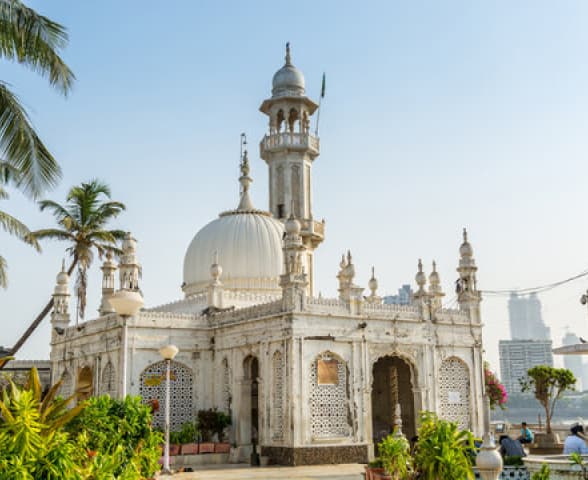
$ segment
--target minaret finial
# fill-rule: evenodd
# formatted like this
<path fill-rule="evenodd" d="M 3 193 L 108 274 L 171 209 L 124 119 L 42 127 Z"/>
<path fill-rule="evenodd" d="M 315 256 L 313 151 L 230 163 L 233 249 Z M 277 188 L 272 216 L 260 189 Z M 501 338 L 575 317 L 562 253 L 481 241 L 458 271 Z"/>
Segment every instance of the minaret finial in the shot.
<path fill-rule="evenodd" d="M 62 264 L 61 271 L 63 272 L 67 271 L 65 269 L 65 258 L 62 259 Z"/>
<path fill-rule="evenodd" d="M 463 231 L 463 238 L 464 242 L 467 242 L 468 238 L 467 240 L 467 230 L 464 226 Z"/>
<path fill-rule="evenodd" d="M 287 42 L 286 45 L 286 49 L 285 64 L 287 65 L 291 65 L 291 57 L 290 46 L 290 42 Z"/>
<path fill-rule="evenodd" d="M 250 169 L 248 158 L 248 153 L 246 148 L 247 142 L 245 133 L 241 133 L 241 148 L 240 169 L 241 175 L 239 178 L 239 182 L 241 186 L 241 196 L 239 205 L 237 210 L 253 210 L 254 208 L 248 192 L 249 187 L 253 180 L 249 175 Z"/>

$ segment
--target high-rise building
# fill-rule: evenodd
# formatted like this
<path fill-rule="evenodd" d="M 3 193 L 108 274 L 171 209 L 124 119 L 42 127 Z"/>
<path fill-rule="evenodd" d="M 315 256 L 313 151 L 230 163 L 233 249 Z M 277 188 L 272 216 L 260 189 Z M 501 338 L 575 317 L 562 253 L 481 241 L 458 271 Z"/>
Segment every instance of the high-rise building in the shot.
<path fill-rule="evenodd" d="M 536 294 L 533 293 L 528 296 L 521 296 L 514 292 L 512 292 L 508 302 L 509 318 L 511 337 L 513 340 L 517 339 L 550 340 L 550 330 L 545 324 L 542 317 L 541 307 L 541 303 Z"/>
<path fill-rule="evenodd" d="M 572 371 L 577 380 L 576 387 L 576 391 L 583 391 L 583 375 L 584 367 L 581 355 L 563 355 L 564 367 Z M 562 340 L 562 345 L 574 345 L 580 343 L 579 337 L 573 333 L 569 331 L 567 331 Z"/>
<path fill-rule="evenodd" d="M 414 292 L 409 284 L 405 284 L 399 289 L 397 295 L 388 295 L 383 297 L 383 304 L 404 305 L 408 305 L 412 303 L 413 295 Z"/>
<path fill-rule="evenodd" d="M 499 347 L 500 364 L 501 374 L 501 379 L 506 389 L 509 394 L 517 393 L 521 393 L 520 379 L 527 377 L 527 371 L 531 368 L 538 365 L 546 365 L 553 366 L 552 344 L 551 340 L 499 340 Z"/>

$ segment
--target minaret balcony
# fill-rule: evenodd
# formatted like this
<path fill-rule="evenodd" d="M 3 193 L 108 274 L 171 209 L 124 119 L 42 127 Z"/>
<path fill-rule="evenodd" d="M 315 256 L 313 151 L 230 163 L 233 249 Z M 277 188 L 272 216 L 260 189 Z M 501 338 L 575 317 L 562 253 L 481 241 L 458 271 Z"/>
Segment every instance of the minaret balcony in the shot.
<path fill-rule="evenodd" d="M 308 133 L 282 132 L 264 136 L 260 143 L 260 156 L 265 160 L 267 155 L 275 152 L 287 150 L 294 151 L 308 151 L 313 158 L 319 155 L 320 145 L 319 138 Z"/>
<path fill-rule="evenodd" d="M 324 239 L 325 229 L 325 225 L 324 221 L 318 222 L 311 219 L 300 219 L 301 227 L 301 233 L 300 233 L 303 238 L 310 238 L 313 248 L 316 248 Z"/>

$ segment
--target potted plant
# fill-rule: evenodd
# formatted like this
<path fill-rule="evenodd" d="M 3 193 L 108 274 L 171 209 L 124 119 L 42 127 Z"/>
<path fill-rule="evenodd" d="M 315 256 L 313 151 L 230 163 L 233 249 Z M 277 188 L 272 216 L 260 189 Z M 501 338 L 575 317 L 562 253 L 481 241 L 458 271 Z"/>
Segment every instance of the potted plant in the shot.
<path fill-rule="evenodd" d="M 378 457 L 374 460 L 368 463 L 365 468 L 366 472 L 365 480 L 377 480 L 376 474 L 378 476 L 384 473 L 384 469 L 382 459 Z"/>
<path fill-rule="evenodd" d="M 378 445 L 378 450 L 382 465 L 385 471 L 385 475 L 380 475 L 381 479 L 400 480 L 405 480 L 409 478 L 412 472 L 412 458 L 410 454 L 410 445 L 408 441 L 404 436 L 395 434 L 394 432 L 383 439 Z"/>
<path fill-rule="evenodd" d="M 215 446 L 212 440 L 212 437 L 215 431 L 216 421 L 216 411 L 212 408 L 207 410 L 199 410 L 197 415 L 198 419 L 198 426 L 201 437 L 201 442 L 199 446 L 199 453 L 214 453 L 215 449 Z"/>
<path fill-rule="evenodd" d="M 239 451 L 237 447 L 237 443 L 233 442 L 230 449 L 229 454 L 229 463 L 239 463 Z"/>
<path fill-rule="evenodd" d="M 466 430 L 460 431 L 457 423 L 439 419 L 433 412 L 423 412 L 420 416 L 420 423 L 414 461 L 420 480 L 474 480 L 472 460 L 470 453 L 474 451 L 475 447 L 472 433 Z"/>
<path fill-rule="evenodd" d="M 230 415 L 220 411 L 215 411 L 216 416 L 214 423 L 214 430 L 217 436 L 218 443 L 215 446 L 215 453 L 230 453 L 230 444 L 227 442 L 225 442 L 225 429 L 231 425 L 231 419 Z"/>
<path fill-rule="evenodd" d="M 197 442 L 198 434 L 198 430 L 196 426 L 193 422 L 187 422 L 182 425 L 182 429 L 180 430 L 178 439 L 181 444 L 180 452 L 182 455 L 195 454 L 199 454 L 199 446 Z"/>
<path fill-rule="evenodd" d="M 181 439 L 180 432 L 170 431 L 169 436 L 169 443 L 170 441 L 169 450 L 169 455 L 172 456 L 179 455 L 180 453 Z"/>
<path fill-rule="evenodd" d="M 529 369 L 527 373 L 528 377 L 520 381 L 523 392 L 533 391 L 535 397 L 544 408 L 546 416 L 546 427 L 545 434 L 535 434 L 535 442 L 544 448 L 552 447 L 559 443 L 559 439 L 557 435 L 552 432 L 551 423 L 557 401 L 559 400 L 565 391 L 574 390 L 576 379 L 572 372 L 568 369 L 551 367 L 546 365 L 540 365 Z"/>

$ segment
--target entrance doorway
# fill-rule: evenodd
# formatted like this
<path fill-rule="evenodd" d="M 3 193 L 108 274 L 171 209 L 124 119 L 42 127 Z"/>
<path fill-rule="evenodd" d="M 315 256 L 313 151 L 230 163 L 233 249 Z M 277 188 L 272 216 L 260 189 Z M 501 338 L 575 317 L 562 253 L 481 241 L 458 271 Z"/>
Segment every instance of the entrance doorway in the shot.
<path fill-rule="evenodd" d="M 416 434 L 415 401 L 413 390 L 413 378 L 411 365 L 403 359 L 397 356 L 387 356 L 380 358 L 373 366 L 373 379 L 371 399 L 372 407 L 372 433 L 374 445 L 378 443 L 393 430 L 394 413 L 396 403 L 400 404 L 403 434 L 409 439 L 413 438 Z"/>
<path fill-rule="evenodd" d="M 250 444 L 254 443 L 259 444 L 259 362 L 257 358 L 253 356 L 249 356 L 245 358 L 243 365 L 244 369 L 243 396 L 243 416 L 246 424 L 244 427 L 245 438 L 240 439 L 245 443 Z"/>

